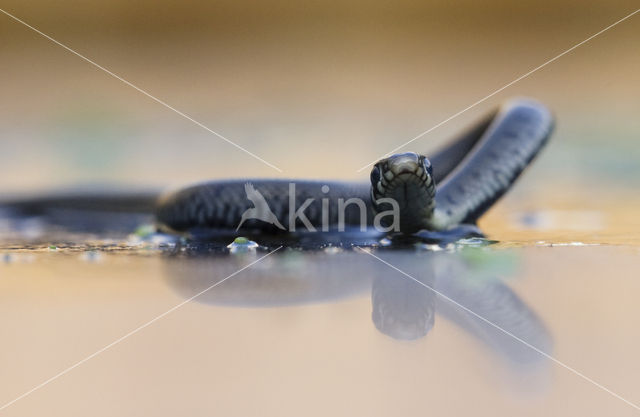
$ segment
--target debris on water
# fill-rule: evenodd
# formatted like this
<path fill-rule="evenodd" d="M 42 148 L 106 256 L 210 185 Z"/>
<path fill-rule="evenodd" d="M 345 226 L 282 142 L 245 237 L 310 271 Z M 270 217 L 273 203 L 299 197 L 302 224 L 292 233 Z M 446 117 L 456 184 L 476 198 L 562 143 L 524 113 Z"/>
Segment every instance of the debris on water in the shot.
<path fill-rule="evenodd" d="M 418 243 L 415 244 L 416 249 L 435 252 L 436 251 L 443 251 L 444 249 L 443 247 L 438 244 Z"/>
<path fill-rule="evenodd" d="M 260 246 L 256 242 L 252 241 L 245 237 L 238 237 L 230 244 L 226 246 L 232 254 L 253 252 Z"/>
<path fill-rule="evenodd" d="M 570 246 L 574 247 L 591 246 L 600 246 L 600 244 L 598 243 L 585 243 L 577 241 L 569 242 L 555 242 L 537 241 L 536 244 L 537 246 L 558 247 L 565 247 Z"/>
<path fill-rule="evenodd" d="M 57 246 L 53 245 L 51 245 L 48 247 L 50 251 L 56 251 L 58 250 Z"/>
<path fill-rule="evenodd" d="M 380 246 L 383 247 L 387 247 L 392 245 L 392 241 L 388 238 L 385 237 L 379 241 Z"/>
<path fill-rule="evenodd" d="M 418 249 L 429 251 L 442 251 L 455 252 L 469 248 L 478 248 L 485 247 L 492 244 L 497 243 L 497 241 L 489 240 L 484 238 L 475 237 L 471 238 L 467 238 L 454 241 L 446 241 L 446 240 L 438 242 L 418 242 L 413 245 Z"/>
<path fill-rule="evenodd" d="M 457 245 L 464 247 L 482 247 L 497 243 L 498 241 L 477 237 L 473 237 L 471 238 L 461 239 L 456 242 Z"/>
<path fill-rule="evenodd" d="M 131 246 L 136 246 L 141 247 L 144 249 L 155 249 L 170 248 L 174 247 L 178 239 L 176 236 L 158 232 L 155 226 L 151 224 L 144 224 L 146 225 L 139 226 L 133 233 L 128 236 L 126 243 Z"/>

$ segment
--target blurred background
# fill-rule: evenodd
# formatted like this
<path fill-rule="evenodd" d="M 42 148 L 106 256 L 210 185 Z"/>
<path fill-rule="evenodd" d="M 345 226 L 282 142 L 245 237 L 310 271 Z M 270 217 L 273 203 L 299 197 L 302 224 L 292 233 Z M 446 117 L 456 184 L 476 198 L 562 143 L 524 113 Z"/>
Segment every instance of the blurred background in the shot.
<path fill-rule="evenodd" d="M 283 170 L 279 173 L 5 15 L 0 15 L 0 92 L 0 189 L 4 194 L 33 193 L 90 184 L 166 187 L 220 177 L 367 178 L 367 171 L 356 170 L 635 10 L 633 1 L 489 2 L 457 1 L 341 2 L 145 1 L 5 1 L 2 8 Z M 640 18 L 636 15 L 404 148 L 426 154 L 511 96 L 532 96 L 551 106 L 559 121 L 552 142 L 506 202 L 529 209 L 583 205 L 594 210 L 635 207 L 621 214 L 624 227 L 635 221 L 636 190 L 640 180 L 640 117 Z"/>

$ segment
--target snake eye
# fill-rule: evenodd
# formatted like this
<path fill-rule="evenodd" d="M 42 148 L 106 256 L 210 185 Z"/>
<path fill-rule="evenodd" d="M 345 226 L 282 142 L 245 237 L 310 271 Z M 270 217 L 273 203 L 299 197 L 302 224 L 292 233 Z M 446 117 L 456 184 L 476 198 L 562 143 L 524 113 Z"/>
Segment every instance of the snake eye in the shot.
<path fill-rule="evenodd" d="M 422 157 L 422 161 L 424 170 L 430 175 L 434 175 L 432 173 L 432 166 L 430 162 L 426 157 Z"/>
<path fill-rule="evenodd" d="M 370 176 L 371 183 L 374 187 L 374 189 L 376 185 L 380 180 L 380 170 L 378 166 L 376 164 L 372 170 Z"/>

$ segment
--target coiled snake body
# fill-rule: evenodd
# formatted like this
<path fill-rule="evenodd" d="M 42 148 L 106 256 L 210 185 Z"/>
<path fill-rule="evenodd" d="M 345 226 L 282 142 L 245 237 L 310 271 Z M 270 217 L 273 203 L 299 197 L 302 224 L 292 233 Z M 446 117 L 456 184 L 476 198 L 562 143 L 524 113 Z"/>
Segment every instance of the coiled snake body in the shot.
<path fill-rule="evenodd" d="M 397 154 L 378 162 L 372 169 L 370 182 L 339 182 L 284 180 L 252 180 L 248 189 L 246 181 L 217 181 L 199 184 L 164 196 L 157 205 L 156 218 L 160 226 L 174 231 L 198 234 L 236 229 L 241 222 L 240 232 L 273 233 L 288 228 L 288 232 L 296 232 L 302 228 L 313 231 L 327 231 L 342 227 L 373 226 L 376 213 L 386 210 L 389 204 L 379 203 L 382 198 L 396 200 L 399 211 L 399 223 L 395 231 L 413 233 L 420 231 L 446 231 L 465 224 L 472 224 L 497 200 L 506 192 L 547 141 L 554 124 L 552 115 L 545 106 L 531 99 L 516 99 L 508 102 L 480 123 L 429 159 L 414 153 Z M 244 220 L 242 214 L 254 207 L 249 199 L 250 189 L 259 191 L 275 218 L 271 222 L 255 219 Z M 364 202 L 345 205 L 346 200 Z"/>

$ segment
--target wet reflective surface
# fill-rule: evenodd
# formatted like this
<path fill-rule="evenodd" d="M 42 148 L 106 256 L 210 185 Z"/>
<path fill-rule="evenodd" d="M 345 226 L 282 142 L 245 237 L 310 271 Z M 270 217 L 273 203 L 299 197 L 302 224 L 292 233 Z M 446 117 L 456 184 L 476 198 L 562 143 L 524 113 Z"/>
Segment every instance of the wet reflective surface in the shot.
<path fill-rule="evenodd" d="M 635 276 L 640 264 L 640 249 L 632 246 L 520 246 L 503 244 L 449 246 L 445 249 L 419 247 L 397 250 L 386 248 L 370 249 L 374 257 L 361 251 L 330 248 L 313 252 L 282 248 L 239 273 L 232 275 L 269 252 L 260 249 L 234 255 L 193 253 L 143 244 L 114 251 L 99 246 L 91 250 L 63 246 L 5 250 L 1 271 L 3 355 L 3 401 L 8 401 L 177 305 L 182 306 L 3 411 L 8 415 L 26 415 L 54 405 L 54 414 L 112 415 L 125 406 L 128 414 L 176 415 L 187 409 L 194 415 L 222 414 L 227 415 L 332 414 L 337 403 L 354 413 L 370 415 L 489 412 L 524 415 L 563 413 L 631 415 L 632 408 L 536 351 L 542 351 L 633 401 L 638 400 L 634 374 L 640 367 L 637 324 L 640 311 L 636 298 L 640 285 Z M 251 402 L 237 401 L 250 394 Z"/>

